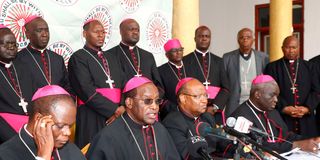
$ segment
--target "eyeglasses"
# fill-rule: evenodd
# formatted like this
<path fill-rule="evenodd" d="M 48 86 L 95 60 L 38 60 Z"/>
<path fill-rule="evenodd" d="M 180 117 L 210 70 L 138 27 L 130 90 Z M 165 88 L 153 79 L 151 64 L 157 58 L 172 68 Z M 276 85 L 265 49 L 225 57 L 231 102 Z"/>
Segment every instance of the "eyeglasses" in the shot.
<path fill-rule="evenodd" d="M 183 52 L 184 50 L 184 48 L 182 47 L 180 48 L 174 48 L 169 51 L 170 53 Z"/>
<path fill-rule="evenodd" d="M 158 105 L 162 104 L 163 100 L 164 99 L 159 98 L 155 99 L 147 98 L 146 99 L 133 97 L 131 98 L 141 100 L 143 101 L 145 105 L 152 105 L 154 101 L 156 105 Z"/>
<path fill-rule="evenodd" d="M 200 98 L 208 99 L 208 94 L 202 94 L 196 95 L 185 93 L 180 93 L 182 94 L 193 97 L 194 98 L 198 100 L 202 99 Z"/>
<path fill-rule="evenodd" d="M 13 47 L 17 48 L 15 47 L 19 47 L 19 44 L 15 42 L 7 42 L 3 43 L 0 43 L 0 45 L 7 49 L 8 49 L 13 46 Z"/>

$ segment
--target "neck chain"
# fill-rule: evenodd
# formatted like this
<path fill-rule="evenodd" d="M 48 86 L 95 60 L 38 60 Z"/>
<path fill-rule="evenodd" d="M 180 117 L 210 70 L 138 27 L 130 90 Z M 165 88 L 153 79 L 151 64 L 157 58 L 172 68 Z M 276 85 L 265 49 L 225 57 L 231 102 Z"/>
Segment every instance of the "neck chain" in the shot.
<path fill-rule="evenodd" d="M 20 91 L 16 91 L 10 82 L 1 69 L 0 70 L 1 73 L 9 85 L 10 87 L 14 92 L 20 99 L 20 103 L 19 101 L 18 105 L 21 106 L 25 114 L 27 115 L 27 107 L 28 103 L 24 101 L 22 90 L 19 82 L 19 78 L 15 68 L 14 64 L 12 63 L 13 68 L 17 83 L 19 90 Z"/>
<path fill-rule="evenodd" d="M 51 85 L 51 65 L 50 58 L 49 54 L 46 54 L 48 59 L 49 74 L 48 77 L 49 75 L 49 81 L 48 79 L 45 75 L 42 69 L 37 61 L 33 55 L 29 50 L 30 49 L 26 48 L 28 52 L 33 59 L 37 66 L 41 72 L 46 81 L 48 85 Z"/>
<path fill-rule="evenodd" d="M 241 65 L 241 71 L 243 74 L 244 78 L 244 82 L 241 82 L 246 86 L 244 86 L 247 91 L 248 87 L 248 84 L 251 83 L 247 81 L 247 77 L 251 66 L 252 59 L 250 56 L 249 61 L 249 63 L 247 68 L 245 72 L 245 70 L 243 65 Z M 245 61 L 245 59 L 240 56 L 240 58 L 244 59 Z"/>
<path fill-rule="evenodd" d="M 289 78 L 290 82 L 292 86 L 290 89 L 292 90 L 292 94 L 295 94 L 296 93 L 296 89 L 295 85 L 296 83 L 297 77 L 299 66 L 299 59 L 297 59 L 296 70 L 294 79 L 293 80 L 288 69 L 284 60 L 285 59 L 282 59 L 286 72 Z"/>
<path fill-rule="evenodd" d="M 30 148 L 23 139 L 21 135 L 21 130 L 24 129 L 28 134 L 28 131 L 26 129 L 26 125 L 25 125 L 21 128 L 20 129 L 18 133 L 19 138 L 24 145 L 35 159 L 36 159 L 36 155 L 34 154 Z M 58 160 L 62 160 L 61 159 L 58 149 L 55 150 L 55 151 L 58 158 Z"/>
<path fill-rule="evenodd" d="M 141 155 L 143 160 L 146 160 L 143 153 L 142 152 L 142 151 L 139 144 L 138 143 L 135 137 L 135 136 L 132 131 L 126 120 L 124 118 L 122 113 L 121 117 L 122 119 L 125 123 L 130 132 L 130 133 L 134 140 L 136 145 L 137 146 L 139 151 Z M 154 136 L 153 134 L 154 138 L 153 136 L 154 140 L 156 153 L 156 160 L 160 159 L 158 157 L 158 151 L 156 137 L 155 132 L 153 132 Z M 153 128 L 151 125 L 150 128 L 151 126 L 153 130 Z"/>
<path fill-rule="evenodd" d="M 210 52 L 207 52 L 207 53 L 209 56 L 209 60 L 208 64 L 207 75 L 205 75 L 204 70 L 202 67 L 202 65 L 201 65 L 199 60 L 195 52 L 195 50 L 193 53 L 196 59 L 201 71 L 203 76 L 205 80 L 205 82 L 203 83 L 206 87 L 207 90 L 208 88 L 208 84 L 209 86 L 210 82 L 208 82 L 209 74 L 210 76 L 211 61 L 211 56 Z"/>
<path fill-rule="evenodd" d="M 126 54 L 121 45 L 121 43 L 119 46 L 122 52 L 128 61 L 130 65 L 136 73 L 135 77 L 136 75 L 136 77 L 140 77 L 143 75 L 139 74 L 140 64 L 140 55 L 138 47 L 136 47 L 138 60 L 138 67 L 137 65 L 138 70 L 137 70 L 130 60 L 128 56 Z"/>
<path fill-rule="evenodd" d="M 114 88 L 113 87 L 114 80 L 111 79 L 111 76 L 109 64 L 107 59 L 103 56 L 106 61 L 107 65 L 109 68 L 109 73 L 107 73 L 103 66 L 101 64 L 97 59 L 97 58 L 92 55 L 89 51 L 84 48 L 82 49 L 88 54 L 95 60 L 102 70 L 107 77 L 106 83 L 108 84 L 110 88 Z"/>
<path fill-rule="evenodd" d="M 250 106 L 250 104 L 256 108 L 257 110 L 257 107 L 252 103 L 250 99 L 246 102 L 246 104 L 255 116 L 256 118 L 259 122 L 265 132 L 268 133 L 267 129 L 265 127 L 260 119 L 256 113 Z M 268 140 L 271 142 L 275 142 L 274 138 L 274 134 L 272 129 L 271 126 L 270 122 L 267 118 L 266 121 L 266 122 L 268 126 L 270 129 L 272 140 L 271 139 L 269 135 L 268 136 Z M 265 112 L 262 113 L 265 114 Z"/>
<path fill-rule="evenodd" d="M 179 70 L 181 67 L 183 69 L 184 77 L 185 79 L 186 75 L 185 68 L 183 64 L 183 61 L 180 62 L 182 63 L 181 66 L 178 66 L 169 61 L 168 63 L 167 63 L 170 68 L 174 74 L 175 76 L 178 80 L 179 82 L 181 79 L 181 77 L 176 74 L 176 73 L 170 64 L 172 64 Z M 179 73 L 180 75 L 180 72 Z"/>

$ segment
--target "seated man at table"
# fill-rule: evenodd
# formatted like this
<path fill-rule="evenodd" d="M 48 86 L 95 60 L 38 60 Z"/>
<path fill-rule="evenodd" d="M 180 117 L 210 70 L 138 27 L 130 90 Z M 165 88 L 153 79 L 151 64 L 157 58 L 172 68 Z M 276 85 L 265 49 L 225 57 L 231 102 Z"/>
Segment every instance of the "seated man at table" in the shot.
<path fill-rule="evenodd" d="M 0 160 L 52 160 L 85 160 L 84 156 L 78 148 L 73 144 L 68 142 L 71 134 L 70 128 L 74 124 L 76 116 L 76 106 L 69 93 L 62 88 L 56 85 L 47 85 L 37 90 L 32 99 L 32 106 L 28 108 L 29 118 L 29 122 L 21 128 L 18 134 L 0 146 Z"/>
<path fill-rule="evenodd" d="M 267 147 L 279 153 L 286 152 L 294 148 L 298 147 L 302 150 L 310 152 L 314 152 L 318 149 L 318 145 L 319 141 L 317 138 L 307 139 L 302 140 L 302 136 L 289 131 L 286 125 L 281 117 L 279 113 L 275 108 L 278 101 L 279 92 L 279 88 L 275 80 L 271 76 L 267 75 L 259 75 L 252 81 L 252 85 L 249 99 L 239 106 L 236 110 L 231 116 L 236 118 L 240 116 L 244 117 L 253 123 L 253 127 L 257 128 L 263 131 L 269 135 L 263 138 L 262 144 Z M 254 139 L 253 134 L 249 135 Z M 317 127 L 315 126 L 309 126 L 312 127 Z"/>
<path fill-rule="evenodd" d="M 93 140 L 87 153 L 87 158 L 90 160 L 104 160 L 108 159 L 113 160 L 156 160 L 180 160 L 179 155 L 171 138 L 167 130 L 158 122 L 156 120 L 159 109 L 159 105 L 162 101 L 159 97 L 159 93 L 157 88 L 152 81 L 144 77 L 133 77 L 126 84 L 123 91 L 125 98 L 126 112 L 124 113 L 113 122 L 100 131 Z"/>

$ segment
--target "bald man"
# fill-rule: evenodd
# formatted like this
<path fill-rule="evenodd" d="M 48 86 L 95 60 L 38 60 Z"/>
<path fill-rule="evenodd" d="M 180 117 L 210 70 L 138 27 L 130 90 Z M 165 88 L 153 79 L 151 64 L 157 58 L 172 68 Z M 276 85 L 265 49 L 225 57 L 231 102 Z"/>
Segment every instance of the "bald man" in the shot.
<path fill-rule="evenodd" d="M 76 106 L 73 99 L 71 97 L 64 89 L 56 85 L 49 85 L 39 89 L 32 97 L 32 105 L 28 112 L 30 117 L 28 123 L 21 128 L 16 136 L 0 146 L 0 160 L 22 160 L 20 159 L 28 160 L 45 160 L 60 159 L 73 160 L 75 159 L 80 160 L 84 160 L 85 158 L 81 152 L 75 145 L 68 142 L 71 134 L 70 128 L 74 124 L 76 116 Z"/>
<path fill-rule="evenodd" d="M 279 103 L 277 109 L 281 114 L 284 120 L 288 126 L 289 130 L 302 135 L 306 137 L 313 137 L 318 135 L 317 131 L 317 127 L 315 119 L 314 111 L 317 106 L 319 99 L 315 90 L 319 86 L 312 77 L 311 69 L 307 61 L 301 59 L 299 53 L 300 49 L 299 40 L 294 36 L 287 36 L 283 42 L 282 49 L 284 56 L 280 59 L 276 61 L 270 63 L 266 66 L 265 73 L 272 76 L 278 84 L 280 88 Z"/>

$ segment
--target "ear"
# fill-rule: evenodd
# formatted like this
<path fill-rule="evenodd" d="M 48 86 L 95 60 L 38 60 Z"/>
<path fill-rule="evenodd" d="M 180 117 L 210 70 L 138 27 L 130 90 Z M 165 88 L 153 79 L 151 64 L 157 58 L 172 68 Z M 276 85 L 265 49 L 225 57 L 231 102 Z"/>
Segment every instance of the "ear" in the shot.
<path fill-rule="evenodd" d="M 133 99 L 129 97 L 128 96 L 125 100 L 125 104 L 128 109 L 132 109 Z"/>
<path fill-rule="evenodd" d="M 254 95 L 256 99 L 260 99 L 261 95 L 261 93 L 257 91 L 255 91 Z"/>
<path fill-rule="evenodd" d="M 180 94 L 178 98 L 179 98 L 180 103 L 185 104 L 186 98 L 186 96 L 182 94 Z"/>
<path fill-rule="evenodd" d="M 84 30 L 83 32 L 83 36 L 86 40 L 87 36 L 87 31 Z"/>

